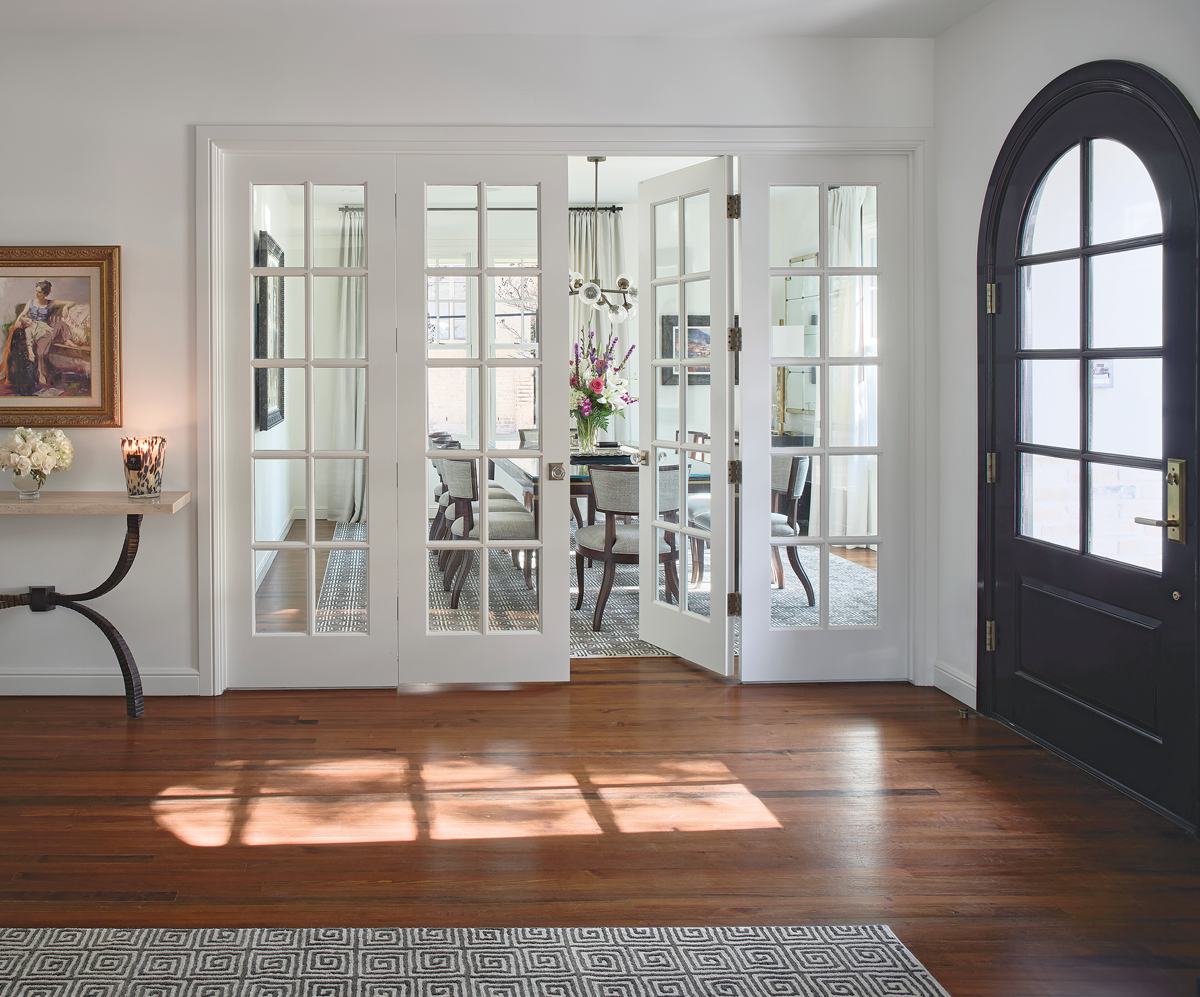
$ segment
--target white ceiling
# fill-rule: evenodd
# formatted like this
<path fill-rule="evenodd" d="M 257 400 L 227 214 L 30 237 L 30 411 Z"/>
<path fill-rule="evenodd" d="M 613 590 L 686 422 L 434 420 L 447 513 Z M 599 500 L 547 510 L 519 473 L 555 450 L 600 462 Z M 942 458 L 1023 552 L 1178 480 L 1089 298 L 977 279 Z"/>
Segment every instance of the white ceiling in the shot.
<path fill-rule="evenodd" d="M 637 185 L 640 181 L 707 160 L 713 157 L 609 157 L 599 165 L 599 204 L 603 205 L 637 203 Z M 595 164 L 588 162 L 585 156 L 570 156 L 568 160 L 568 203 L 574 206 L 594 204 L 594 192 L 596 183 Z"/>
<path fill-rule="evenodd" d="M 341 27 L 406 34 L 522 34 L 587 36 L 761 36 L 932 37 L 987 5 L 992 0 L 607 0 L 600 4 L 578 0 L 348 0 L 108 0 L 5 0 L 0 21 L 7 28 L 43 29 L 47 25 L 84 29 L 131 30 L 173 29 L 244 30 L 322 30 L 332 14 Z"/>

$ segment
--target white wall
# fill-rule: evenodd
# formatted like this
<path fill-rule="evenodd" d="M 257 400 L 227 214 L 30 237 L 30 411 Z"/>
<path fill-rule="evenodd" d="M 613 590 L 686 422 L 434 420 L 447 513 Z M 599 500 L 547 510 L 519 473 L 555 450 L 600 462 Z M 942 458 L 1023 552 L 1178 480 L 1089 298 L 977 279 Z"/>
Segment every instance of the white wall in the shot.
<path fill-rule="evenodd" d="M 666 40 L 628 37 L 604 46 L 603 72 L 582 71 L 577 37 L 394 37 L 356 33 L 350 47 L 315 27 L 310 35 L 98 32 L 5 33 L 5 85 L 0 91 L 0 134 L 25 138 L 9 149 L 0 172 L 0 240 L 9 245 L 116 244 L 122 247 L 125 429 L 70 431 L 78 451 L 74 469 L 50 479 L 49 489 L 122 489 L 118 437 L 159 432 L 168 438 L 165 488 L 194 489 L 197 479 L 193 128 L 196 124 L 561 124 L 930 127 L 933 115 L 933 42 L 924 40 L 690 38 L 685 45 L 693 71 L 681 73 Z M 174 517 L 148 520 L 137 564 L 120 588 L 94 605 L 123 630 L 136 656 L 149 694 L 198 690 L 197 581 L 196 516 L 194 507 Z M 89 623 L 67 612 L 39 615 L 13 609 L 0 614 L 0 692 L 122 692 L 108 644 Z M 77 591 L 103 579 L 117 558 L 124 524 L 117 518 L 29 517 L 1 524 L 0 591 L 18 591 L 39 582 Z M 87 680 L 55 678 L 66 672 L 87 672 Z"/>
<path fill-rule="evenodd" d="M 1193 0 L 1000 0 L 940 35 L 935 41 L 940 341 L 940 549 L 938 619 L 938 685 L 973 705 L 976 669 L 977 348 L 976 329 L 976 266 L 978 233 L 986 185 L 1004 139 L 1021 112 L 1039 90 L 1069 68 L 1098 59 L 1121 59 L 1145 64 L 1171 79 L 1195 105 L 1200 106 L 1200 4 Z"/>

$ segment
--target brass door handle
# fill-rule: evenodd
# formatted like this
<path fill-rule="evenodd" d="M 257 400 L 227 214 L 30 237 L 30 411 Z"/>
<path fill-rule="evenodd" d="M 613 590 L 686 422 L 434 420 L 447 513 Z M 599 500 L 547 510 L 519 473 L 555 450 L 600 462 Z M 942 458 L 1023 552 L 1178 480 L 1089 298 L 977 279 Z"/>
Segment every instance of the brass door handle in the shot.
<path fill-rule="evenodd" d="M 1134 522 L 1139 524 L 1158 527 L 1178 528 L 1179 522 L 1173 519 L 1164 521 L 1151 519 L 1142 517 L 1135 517 Z"/>

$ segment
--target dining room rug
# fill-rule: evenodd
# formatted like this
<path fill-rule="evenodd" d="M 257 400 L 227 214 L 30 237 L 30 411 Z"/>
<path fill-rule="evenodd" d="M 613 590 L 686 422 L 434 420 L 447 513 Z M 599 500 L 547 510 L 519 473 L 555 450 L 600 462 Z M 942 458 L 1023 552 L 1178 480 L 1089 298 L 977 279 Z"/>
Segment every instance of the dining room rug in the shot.
<path fill-rule="evenodd" d="M 360 549 L 330 550 L 318 593 L 315 630 L 320 633 L 368 632 L 367 593 L 367 551 Z M 367 524 L 339 523 L 335 525 L 332 542 L 367 542 Z"/>
<path fill-rule="evenodd" d="M 0 928 L 0 993 L 7 997 L 42 997 L 49 994 L 217 997 L 596 997 L 950 997 L 886 925 L 843 926 L 414 928 Z"/>

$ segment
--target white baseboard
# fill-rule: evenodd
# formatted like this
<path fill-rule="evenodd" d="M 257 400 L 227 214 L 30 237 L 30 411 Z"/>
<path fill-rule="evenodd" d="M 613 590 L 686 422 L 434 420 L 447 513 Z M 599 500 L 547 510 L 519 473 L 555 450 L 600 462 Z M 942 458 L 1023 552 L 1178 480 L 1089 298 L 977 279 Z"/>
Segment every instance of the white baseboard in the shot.
<path fill-rule="evenodd" d="M 939 660 L 935 664 L 934 685 L 972 709 L 976 709 L 977 699 L 977 689 L 975 677 L 967 674 Z"/>
<path fill-rule="evenodd" d="M 125 696 L 124 682 L 114 661 L 112 674 L 92 671 L 22 673 L 13 671 L 0 671 L 0 696 Z M 200 694 L 200 677 L 198 672 L 191 670 L 176 672 L 146 672 L 139 669 L 144 696 L 195 696 Z"/>

